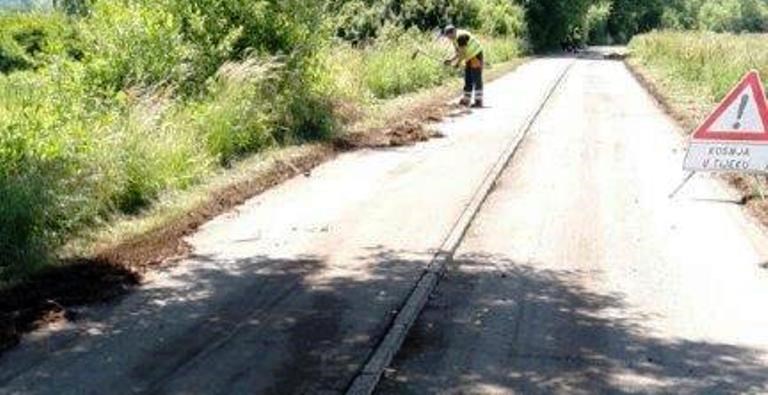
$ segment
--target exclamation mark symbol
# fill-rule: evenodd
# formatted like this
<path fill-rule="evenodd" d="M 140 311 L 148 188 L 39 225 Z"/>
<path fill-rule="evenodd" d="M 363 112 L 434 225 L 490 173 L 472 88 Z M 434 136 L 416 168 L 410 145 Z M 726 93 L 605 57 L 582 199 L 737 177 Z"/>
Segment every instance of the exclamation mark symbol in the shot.
<path fill-rule="evenodd" d="M 733 126 L 734 130 L 739 130 L 742 126 L 741 121 L 749 101 L 749 97 L 746 94 L 742 96 L 741 101 L 739 108 L 737 119 L 736 123 Z"/>

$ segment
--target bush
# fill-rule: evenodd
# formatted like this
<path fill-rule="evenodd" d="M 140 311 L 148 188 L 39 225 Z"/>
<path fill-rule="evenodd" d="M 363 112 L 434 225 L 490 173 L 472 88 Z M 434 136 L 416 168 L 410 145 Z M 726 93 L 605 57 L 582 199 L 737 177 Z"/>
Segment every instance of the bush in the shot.
<path fill-rule="evenodd" d="M 192 47 L 185 42 L 181 30 L 181 19 L 163 6 L 150 7 L 140 2 L 107 2 L 96 2 L 90 17 L 83 19 L 80 27 L 85 53 L 85 59 L 91 73 L 90 78 L 100 87 L 113 91 L 130 86 L 146 86 L 164 83 L 179 83 L 186 77 L 185 67 L 196 55 Z M 121 28 L 115 29 L 115 24 Z"/>
<path fill-rule="evenodd" d="M 46 234 L 46 215 L 45 208 L 51 203 L 45 187 L 47 180 L 38 178 L 39 174 L 26 174 L 16 177 L 5 175 L 0 178 L 0 194 L 3 198 L 3 202 L 0 206 L 0 213 L 3 219 L 0 223 L 0 250 L 3 254 L 0 264 L 0 279 L 6 279 L 29 273 L 42 266 L 47 262 L 48 255 Z"/>
<path fill-rule="evenodd" d="M 336 127 L 328 94 L 318 82 L 324 73 L 317 54 L 327 35 L 314 17 L 316 9 L 296 1 L 250 2 L 231 0 L 211 10 L 204 1 L 136 1 L 96 2 L 85 17 L 74 19 L 58 14 L 13 14 L 2 20 L 6 25 L 19 26 L 22 34 L 1 34 L 2 42 L 13 41 L 15 72 L 0 77 L 0 175 L 3 197 L 0 208 L 0 276 L 6 277 L 28 272 L 77 231 L 119 213 L 137 213 L 165 191 L 183 189 L 195 184 L 214 169 L 214 163 L 226 164 L 244 154 L 278 144 L 328 137 Z M 25 34 L 51 21 L 58 21 L 83 51 L 80 58 L 65 56 L 63 34 Z M 266 16 L 239 27 L 236 19 L 261 13 Z M 237 15 L 225 12 L 247 9 L 253 12 Z M 253 36 L 243 37 L 246 28 Z M 270 40 L 259 41 L 270 34 Z"/>
<path fill-rule="evenodd" d="M 77 140 L 76 135 L 87 135 L 85 124 L 87 119 L 81 112 L 85 106 L 75 98 L 81 94 L 76 74 L 72 79 L 60 80 L 49 73 L 36 74 L 19 72 L 7 77 L 0 76 L 0 94 L 3 98 L 0 107 L 0 174 L 3 198 L 0 202 L 0 212 L 6 213 L 0 221 L 0 268 L 3 272 L 27 270 L 29 265 L 37 262 L 38 255 L 56 242 L 58 235 L 85 215 L 89 208 L 81 205 L 83 195 L 88 194 L 87 188 L 82 187 L 79 182 L 89 179 L 90 174 L 80 166 L 79 158 L 91 149 L 93 145 Z"/>
<path fill-rule="evenodd" d="M 63 15 L 52 13 L 21 13 L 19 14 L 0 14 L 0 68 L 0 73 L 7 73 L 19 70 L 25 70 L 39 67 L 49 63 L 53 57 L 62 56 L 78 59 L 83 55 L 74 28 Z"/>
<path fill-rule="evenodd" d="M 699 22 L 699 26 L 703 29 L 716 32 L 739 31 L 741 27 L 741 6 L 738 0 L 723 0 L 717 3 L 710 2 L 705 3 L 700 9 L 698 18 Z"/>
<path fill-rule="evenodd" d="M 612 7 L 612 3 L 609 1 L 601 1 L 590 6 L 585 19 L 585 29 L 588 33 L 587 38 L 586 36 L 588 42 L 594 44 L 612 44 L 613 40 L 608 30 L 608 23 Z"/>
<path fill-rule="evenodd" d="M 522 41 L 520 40 L 509 38 L 481 38 L 484 48 L 486 62 L 492 65 L 498 63 L 507 62 L 515 58 L 522 56 L 525 51 L 525 49 Z"/>
<path fill-rule="evenodd" d="M 484 5 L 480 7 L 479 18 L 480 29 L 484 34 L 500 37 L 524 37 L 527 32 L 525 25 L 525 13 L 523 8 L 507 0 L 492 0 L 481 3 Z"/>
<path fill-rule="evenodd" d="M 274 66 L 262 64 L 252 59 L 241 63 L 227 63 L 220 70 L 205 101 L 190 112 L 194 120 L 195 129 L 201 131 L 205 139 L 208 152 L 225 165 L 238 156 L 277 144 L 271 133 L 276 121 L 270 107 L 269 94 L 265 91 L 264 86 Z"/>
<path fill-rule="evenodd" d="M 697 17 L 698 26 L 700 29 L 709 30 L 717 32 L 764 32 L 768 31 L 768 3 L 758 0 L 724 0 L 722 1 L 707 1 L 703 3 L 698 12 Z"/>

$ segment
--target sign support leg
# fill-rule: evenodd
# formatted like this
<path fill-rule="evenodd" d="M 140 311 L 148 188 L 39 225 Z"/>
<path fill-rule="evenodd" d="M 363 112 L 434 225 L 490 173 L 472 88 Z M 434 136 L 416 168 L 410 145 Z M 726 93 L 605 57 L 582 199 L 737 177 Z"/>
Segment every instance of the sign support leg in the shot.
<path fill-rule="evenodd" d="M 765 200 L 765 192 L 761 186 L 760 181 L 757 175 L 752 175 L 753 185 L 754 183 L 753 188 L 757 191 L 761 199 L 761 200 Z"/>
<path fill-rule="evenodd" d="M 695 175 L 696 173 L 697 172 L 693 171 L 688 174 L 688 175 L 676 189 L 669 195 L 669 199 L 673 199 L 683 188 Z"/>

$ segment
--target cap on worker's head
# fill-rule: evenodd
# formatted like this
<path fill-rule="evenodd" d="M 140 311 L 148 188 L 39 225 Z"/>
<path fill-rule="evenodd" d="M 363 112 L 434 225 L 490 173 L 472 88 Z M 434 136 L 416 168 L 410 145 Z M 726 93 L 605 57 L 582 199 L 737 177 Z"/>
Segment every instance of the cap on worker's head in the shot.
<path fill-rule="evenodd" d="M 456 32 L 456 27 L 453 25 L 447 25 L 443 30 L 443 35 L 446 36 L 447 36 Z"/>

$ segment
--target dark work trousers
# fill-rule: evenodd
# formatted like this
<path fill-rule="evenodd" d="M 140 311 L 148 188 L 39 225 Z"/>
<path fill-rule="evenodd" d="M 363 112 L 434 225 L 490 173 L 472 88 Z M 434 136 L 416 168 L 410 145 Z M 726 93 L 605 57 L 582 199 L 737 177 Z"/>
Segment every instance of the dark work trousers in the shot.
<path fill-rule="evenodd" d="M 482 102 L 483 98 L 483 65 L 484 67 L 483 53 L 482 52 L 475 57 L 480 61 L 480 67 L 474 68 L 470 67 L 471 60 L 466 62 L 465 69 L 465 76 L 464 97 L 466 101 L 471 101 L 474 91 L 474 98 L 476 102 L 478 101 Z"/>

